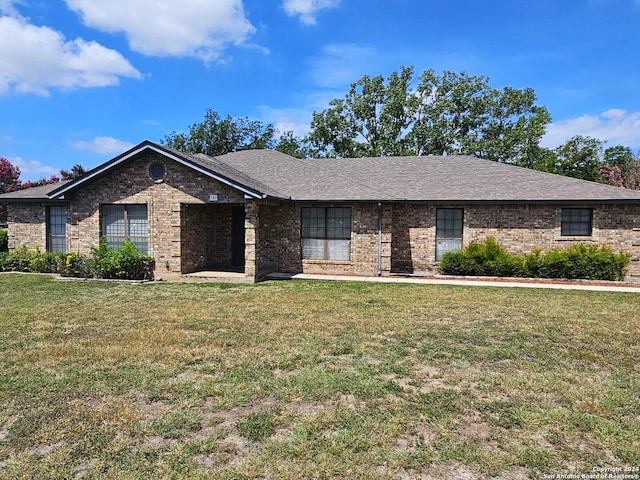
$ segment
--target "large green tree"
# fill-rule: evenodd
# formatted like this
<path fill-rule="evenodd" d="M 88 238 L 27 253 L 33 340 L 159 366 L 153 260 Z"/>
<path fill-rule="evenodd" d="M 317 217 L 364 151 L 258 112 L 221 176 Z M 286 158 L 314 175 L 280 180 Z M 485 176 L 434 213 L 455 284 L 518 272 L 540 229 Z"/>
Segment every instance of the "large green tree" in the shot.
<path fill-rule="evenodd" d="M 631 148 L 620 145 L 604 148 L 606 142 L 592 137 L 576 135 L 554 149 L 538 148 L 534 161 L 528 167 L 552 173 L 634 189 L 640 188 L 640 158 L 632 153 Z"/>
<path fill-rule="evenodd" d="M 532 89 L 519 90 L 509 87 L 499 90 L 491 87 L 486 77 L 446 71 L 441 77 L 432 70 L 426 71 L 416 80 L 413 67 L 402 67 L 387 78 L 365 76 L 353 83 L 345 97 L 332 100 L 326 110 L 314 113 L 308 139 L 321 156 L 350 157 L 372 156 L 470 154 L 498 161 L 522 164 L 531 163 L 537 152 L 538 143 L 551 119 L 546 108 L 535 104 L 536 98 Z"/>
<path fill-rule="evenodd" d="M 274 149 L 298 158 L 303 158 L 309 156 L 311 151 L 307 142 L 302 138 L 296 136 L 290 131 L 279 134 L 273 124 L 264 122 L 246 117 L 235 118 L 229 115 L 223 118 L 215 111 L 209 108 L 205 112 L 203 121 L 192 124 L 189 128 L 187 133 L 181 133 L 174 131 L 161 140 L 162 144 L 180 151 L 193 154 L 201 153 L 211 156 L 221 155 L 239 150 L 252 149 Z"/>
<path fill-rule="evenodd" d="M 238 150 L 247 149 L 274 148 L 275 144 L 274 136 L 276 132 L 273 124 L 266 124 L 258 120 L 252 120 L 246 117 L 234 118 L 229 115 L 223 118 L 215 111 L 207 108 L 203 122 L 192 123 L 187 134 L 174 131 L 163 139 L 161 143 L 174 149 L 193 154 L 200 153 L 212 156 L 221 155 Z"/>

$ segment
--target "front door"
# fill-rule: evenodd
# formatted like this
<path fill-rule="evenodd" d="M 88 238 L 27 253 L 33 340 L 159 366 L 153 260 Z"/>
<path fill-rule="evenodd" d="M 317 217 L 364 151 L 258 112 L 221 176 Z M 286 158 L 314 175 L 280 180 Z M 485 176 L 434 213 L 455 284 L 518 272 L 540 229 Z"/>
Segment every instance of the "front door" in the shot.
<path fill-rule="evenodd" d="M 244 267 L 245 261 L 245 209 L 244 205 L 232 206 L 232 229 L 231 233 L 232 237 L 231 241 L 232 259 L 231 257 L 233 267 Z"/>

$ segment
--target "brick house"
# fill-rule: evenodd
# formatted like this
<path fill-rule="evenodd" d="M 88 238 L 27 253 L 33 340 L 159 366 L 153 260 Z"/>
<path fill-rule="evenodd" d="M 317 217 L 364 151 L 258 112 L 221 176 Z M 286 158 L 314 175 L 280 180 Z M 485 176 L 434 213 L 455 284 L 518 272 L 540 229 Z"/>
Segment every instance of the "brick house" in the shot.
<path fill-rule="evenodd" d="M 300 160 L 271 150 L 247 150 L 216 157 L 186 154 L 146 141 L 74 180 L 0 195 L 0 202 L 8 205 L 9 249 L 22 245 L 54 251 L 89 253 L 102 235 L 115 248 L 127 238 L 156 260 L 155 278 L 167 279 L 202 270 L 241 271 L 250 282 L 274 272 L 350 274 L 367 276 L 401 274 L 427 275 L 436 272 L 441 254 L 492 235 L 512 253 L 526 253 L 538 246 L 545 250 L 578 242 L 606 243 L 616 251 L 631 253 L 630 280 L 640 281 L 640 192 L 633 191 L 464 156 Z"/>

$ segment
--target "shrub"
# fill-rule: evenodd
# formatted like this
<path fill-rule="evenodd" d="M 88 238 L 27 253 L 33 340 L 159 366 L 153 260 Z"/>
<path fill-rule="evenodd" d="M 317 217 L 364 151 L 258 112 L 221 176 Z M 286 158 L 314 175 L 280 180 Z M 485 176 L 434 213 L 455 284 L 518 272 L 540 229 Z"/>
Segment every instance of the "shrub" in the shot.
<path fill-rule="evenodd" d="M 77 252 L 66 254 L 64 254 L 59 257 L 58 264 L 58 273 L 63 276 L 84 278 L 93 276 L 88 266 L 86 256 Z"/>
<path fill-rule="evenodd" d="M 630 255 L 622 253 L 616 254 L 607 246 L 600 246 L 588 244 L 577 244 L 565 249 L 555 249 L 545 253 L 538 248 L 523 257 L 512 255 L 502 248 L 493 238 L 489 237 L 482 243 L 473 242 L 462 251 L 450 252 L 444 255 L 440 264 L 440 269 L 444 274 L 491 276 L 523 276 L 539 278 L 589 279 L 594 280 L 624 280 L 630 263 Z"/>
<path fill-rule="evenodd" d="M 6 230 L 0 230 L 0 252 L 7 252 L 8 250 L 8 231 Z"/>
<path fill-rule="evenodd" d="M 98 247 L 92 249 L 92 256 L 88 257 L 80 253 L 74 252 L 66 254 L 60 253 L 40 252 L 38 248 L 30 250 L 23 245 L 10 252 L 0 252 L 0 271 L 13 271 L 47 273 L 58 273 L 64 276 L 85 278 L 92 277 L 110 279 L 123 279 L 144 280 L 153 278 L 154 259 L 146 255 L 140 254 L 132 242 L 126 242 L 120 250 L 115 250 L 107 246 L 103 238 Z"/>
<path fill-rule="evenodd" d="M 96 277 L 108 279 L 121 279 L 144 280 L 153 278 L 154 258 L 139 253 L 135 245 L 131 242 L 125 241 L 122 247 L 118 251 L 107 246 L 105 239 L 101 238 L 98 247 L 92 248 L 92 257 L 89 263 L 90 269 Z"/>
<path fill-rule="evenodd" d="M 44 252 L 44 253 L 37 252 L 32 258 L 28 271 L 42 273 L 57 273 L 59 270 L 60 259 L 65 255 L 61 253 Z"/>
<path fill-rule="evenodd" d="M 488 276 L 522 276 L 524 271 L 523 259 L 510 254 L 502 247 L 498 243 L 493 237 L 489 237 L 482 243 L 476 242 L 472 242 L 463 251 L 449 252 L 444 255 L 440 263 L 441 271 L 446 274 Z"/>
<path fill-rule="evenodd" d="M 31 269 L 31 265 L 36 256 L 40 254 L 39 249 L 30 250 L 24 245 L 20 245 L 11 252 L 10 255 L 9 266 L 11 271 L 28 272 L 32 271 Z"/>
<path fill-rule="evenodd" d="M 7 252 L 0 252 L 0 272 L 11 271 L 10 263 L 11 261 L 11 257 L 9 253 Z"/>
<path fill-rule="evenodd" d="M 577 244 L 565 249 L 555 249 L 544 254 L 539 251 L 535 251 L 525 257 L 525 263 L 529 276 L 544 278 L 584 279 L 621 281 L 625 278 L 631 259 L 630 255 L 622 253 L 615 254 L 607 245 L 601 246 L 586 244 Z"/>

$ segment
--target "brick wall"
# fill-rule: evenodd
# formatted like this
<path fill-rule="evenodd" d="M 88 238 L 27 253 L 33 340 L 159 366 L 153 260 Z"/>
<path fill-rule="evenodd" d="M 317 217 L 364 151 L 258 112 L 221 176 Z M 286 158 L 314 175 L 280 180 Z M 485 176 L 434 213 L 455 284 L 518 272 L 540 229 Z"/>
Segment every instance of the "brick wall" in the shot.
<path fill-rule="evenodd" d="M 456 205 L 451 208 L 464 208 L 463 247 L 474 241 L 481 241 L 493 235 L 506 249 L 515 254 L 525 254 L 537 247 L 548 250 L 581 242 L 591 242 L 608 245 L 615 250 L 632 254 L 631 276 L 640 276 L 640 206 L 594 206 L 593 232 L 591 237 L 564 237 L 560 235 L 561 206 L 547 205 Z M 337 204 L 323 204 L 322 206 L 347 206 L 352 208 L 351 258 L 347 261 L 302 260 L 300 232 L 301 208 L 314 205 L 292 203 L 260 204 L 256 207 L 259 216 L 258 239 L 258 277 L 273 271 L 376 276 L 378 267 L 378 207 L 375 203 Z M 437 274 L 435 224 L 437 207 L 431 204 L 382 204 L 381 274 L 398 273 Z"/>
<path fill-rule="evenodd" d="M 12 250 L 21 245 L 24 245 L 31 249 L 39 248 L 42 251 L 46 250 L 46 207 L 44 203 L 10 203 L 7 209 L 8 235 L 8 248 Z"/>
<path fill-rule="evenodd" d="M 300 232 L 300 218 L 299 209 L 295 203 L 282 203 L 260 203 L 258 212 L 260 217 L 259 232 L 260 242 L 257 249 L 258 267 L 259 277 L 271 272 L 298 273 L 302 271 Z"/>
<path fill-rule="evenodd" d="M 593 206 L 593 228 L 591 237 L 564 237 L 560 234 L 562 206 L 552 205 L 473 205 L 464 207 L 463 247 L 474 241 L 482 241 L 491 235 L 512 254 L 525 254 L 537 247 L 547 250 L 566 247 L 572 244 L 584 242 L 609 245 L 614 251 L 632 254 L 631 276 L 640 277 L 640 205 Z M 436 206 L 397 204 L 393 206 L 391 272 L 428 273 L 438 271 L 435 259 L 435 230 Z"/>
<path fill-rule="evenodd" d="M 147 205 L 149 232 L 149 254 L 156 259 L 156 278 L 178 277 L 182 273 L 230 262 L 231 205 L 245 205 L 245 274 L 254 279 L 274 271 L 366 275 L 372 276 L 378 273 L 378 211 L 382 210 L 381 267 L 383 275 L 398 272 L 429 274 L 438 271 L 435 259 L 435 227 L 436 205 L 408 204 L 345 203 L 320 205 L 352 207 L 352 225 L 350 259 L 346 261 L 301 260 L 301 208 L 318 204 L 246 200 L 241 192 L 152 152 L 147 152 L 78 191 L 75 197 L 68 200 L 68 217 L 67 234 L 68 250 L 89 253 L 91 247 L 97 245 L 100 233 L 100 204 L 138 203 Z M 468 205 L 453 207 L 464 208 L 463 246 L 493 236 L 512 253 L 523 254 L 539 247 L 545 250 L 578 242 L 594 242 L 611 246 L 614 250 L 630 253 L 633 259 L 630 274 L 640 279 L 640 205 L 593 206 L 593 231 L 591 237 L 561 237 L 560 232 L 561 205 Z M 46 247 L 45 205 L 41 203 L 8 204 L 9 248 L 25 243 L 29 248 Z M 167 177 L 162 181 L 152 181 L 148 175 L 148 164 L 159 159 L 167 165 Z M 218 201 L 212 204 L 208 201 L 210 194 L 218 194 Z"/>

